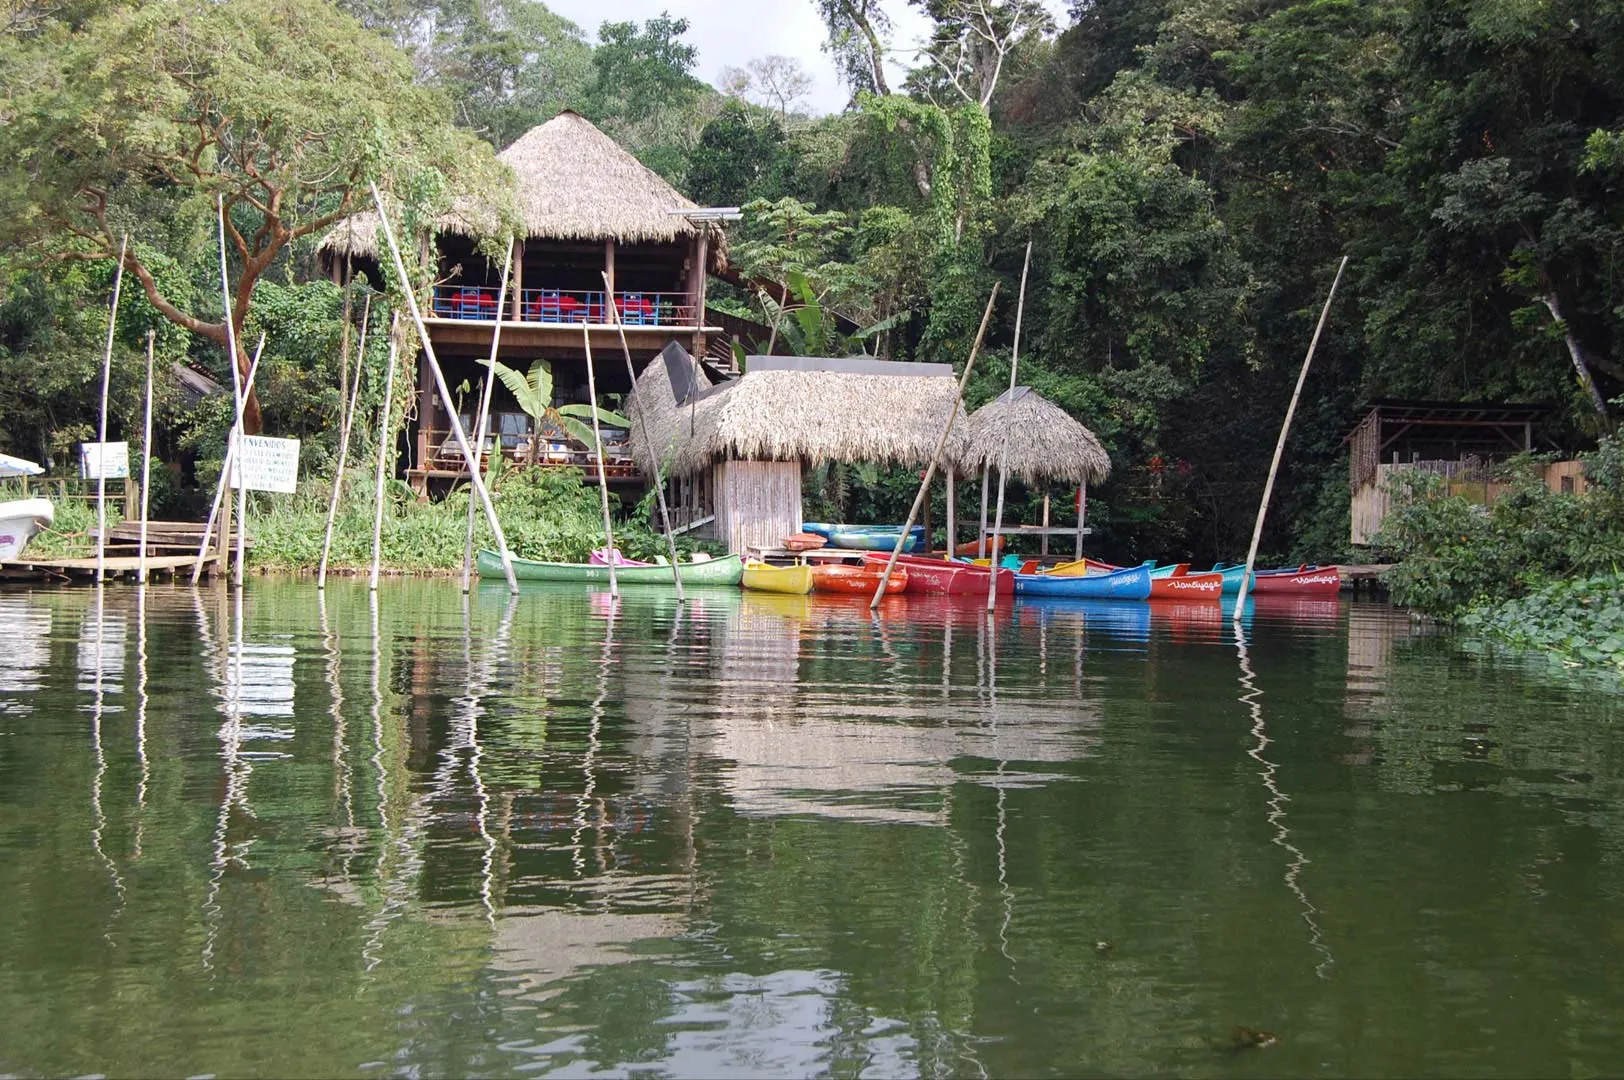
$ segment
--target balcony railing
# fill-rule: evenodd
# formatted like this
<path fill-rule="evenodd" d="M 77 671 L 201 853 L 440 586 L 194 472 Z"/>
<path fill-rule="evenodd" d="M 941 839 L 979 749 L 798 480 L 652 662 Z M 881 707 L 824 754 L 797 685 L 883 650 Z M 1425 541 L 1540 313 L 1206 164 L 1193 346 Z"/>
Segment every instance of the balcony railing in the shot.
<path fill-rule="evenodd" d="M 595 454 L 570 440 L 549 439 L 545 435 L 537 451 L 536 468 L 576 467 L 585 470 L 590 479 L 596 480 L 597 459 Z M 426 450 L 425 468 L 434 471 L 466 472 L 466 461 L 450 429 L 426 428 L 421 432 Z M 529 458 L 529 435 L 487 434 L 480 456 L 481 466 L 489 468 L 489 455 L 500 441 L 502 455 L 513 465 L 524 466 Z M 608 478 L 634 478 L 640 475 L 625 440 L 605 440 L 605 473 Z"/>
<path fill-rule="evenodd" d="M 615 316 L 607 307 L 605 292 L 546 289 L 524 289 L 519 295 L 517 321 L 547 325 L 612 324 Z M 697 309 L 689 293 L 625 291 L 614 294 L 621 322 L 628 327 L 664 327 L 697 325 Z M 491 287 L 440 285 L 433 289 L 432 312 L 437 318 L 491 322 L 496 322 L 499 290 Z M 503 321 L 516 321 L 510 295 L 505 302 L 509 309 L 502 313 Z"/>

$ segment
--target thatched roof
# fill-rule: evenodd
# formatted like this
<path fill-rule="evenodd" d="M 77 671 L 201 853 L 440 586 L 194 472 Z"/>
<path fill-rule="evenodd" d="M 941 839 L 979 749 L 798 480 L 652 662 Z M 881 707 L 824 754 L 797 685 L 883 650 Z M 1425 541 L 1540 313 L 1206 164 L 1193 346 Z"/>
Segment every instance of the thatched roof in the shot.
<path fill-rule="evenodd" d="M 745 376 L 704 391 L 688 407 L 672 403 L 669 428 L 649 422 L 658 445 L 662 432 L 676 431 L 670 472 L 674 475 L 693 473 L 718 460 L 800 460 L 815 464 L 829 461 L 866 462 L 922 467 L 930 461 L 945 424 L 959 402 L 957 382 L 949 365 L 900 363 L 862 358 L 749 357 Z M 968 449 L 966 420 L 961 408 L 947 447 L 948 460 Z M 655 363 L 639 378 L 639 394 L 652 373 L 657 382 L 663 375 Z M 648 401 L 672 400 L 669 391 L 662 400 L 650 384 Z"/>
<path fill-rule="evenodd" d="M 634 426 L 631 443 L 634 456 L 640 468 L 652 474 L 657 463 L 670 453 L 679 435 L 686 436 L 691 422 L 697 414 L 696 397 L 711 388 L 712 384 L 702 368 L 680 344 L 672 340 L 649 364 L 637 378 L 632 391 L 626 400 L 624 414 L 632 419 Z"/>
<path fill-rule="evenodd" d="M 524 134 L 497 156 L 513 172 L 515 204 L 528 237 L 541 239 L 665 243 L 696 235 L 697 226 L 672 210 L 697 209 L 696 205 L 585 118 L 568 109 Z M 357 259 L 377 259 L 379 251 L 377 212 L 367 210 L 338 223 L 320 242 L 317 254 L 325 261 L 348 254 Z M 464 198 L 437 223 L 442 232 L 473 236 L 489 233 L 498 217 L 491 209 Z M 721 230 L 713 230 L 713 248 L 721 248 Z M 722 251 L 715 256 L 725 265 Z"/>
<path fill-rule="evenodd" d="M 1031 484 L 1056 479 L 1074 484 L 1102 482 L 1110 472 L 1110 459 L 1094 434 L 1063 410 L 1027 386 L 1019 386 L 976 410 L 970 417 L 968 447 L 956 460 L 957 467 L 965 474 L 979 473 L 988 462 L 996 469 L 1004 459 L 1010 473 Z M 1007 440 L 1007 459 L 1002 458 Z"/>

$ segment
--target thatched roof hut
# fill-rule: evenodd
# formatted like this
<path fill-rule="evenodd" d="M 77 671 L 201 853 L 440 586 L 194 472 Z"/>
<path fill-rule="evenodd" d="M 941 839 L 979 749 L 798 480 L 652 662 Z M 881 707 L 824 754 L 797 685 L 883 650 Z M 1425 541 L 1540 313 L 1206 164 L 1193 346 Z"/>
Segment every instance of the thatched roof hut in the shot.
<path fill-rule="evenodd" d="M 1094 434 L 1074 418 L 1029 387 L 1019 386 L 974 411 L 969 420 L 967 446 L 953 459 L 960 472 L 969 476 L 979 472 L 990 463 L 995 470 L 1005 461 L 1009 473 L 1030 484 L 1059 479 L 1074 484 L 1096 484 L 1104 480 L 1110 472 L 1110 459 Z"/>
<path fill-rule="evenodd" d="M 675 445 L 670 472 L 677 476 L 698 472 L 719 461 L 868 462 L 918 467 L 928 464 L 950 414 L 959 403 L 957 383 L 950 365 L 893 362 L 859 358 L 772 357 L 748 357 L 745 376 L 700 392 L 685 408 L 673 401 L 669 426 L 652 429 L 657 446 L 675 430 Z M 961 414 L 946 448 L 950 456 L 968 452 L 967 424 Z M 662 365 L 652 365 L 639 382 L 639 394 L 652 373 L 658 381 Z M 661 398 L 650 385 L 648 401 L 671 400 L 670 392 Z"/>
<path fill-rule="evenodd" d="M 620 244 L 674 242 L 695 236 L 699 227 L 675 211 L 699 208 L 584 117 L 568 109 L 524 134 L 497 156 L 513 173 L 515 203 L 527 238 L 584 241 L 614 240 Z M 334 227 L 318 244 L 318 256 L 324 266 L 346 255 L 358 260 L 376 260 L 379 254 L 378 219 L 375 210 L 354 215 Z M 465 197 L 437 222 L 440 232 L 468 236 L 489 235 L 500 218 L 494 209 Z M 712 228 L 711 264 L 718 269 L 726 265 L 723 232 Z"/>
<path fill-rule="evenodd" d="M 633 389 L 626 402 L 625 414 L 632 419 L 637 428 L 632 439 L 632 448 L 639 467 L 652 476 L 656 465 L 674 446 L 679 434 L 686 435 L 697 412 L 697 397 L 713 386 L 700 364 L 677 342 L 671 341 L 637 378 Z"/>

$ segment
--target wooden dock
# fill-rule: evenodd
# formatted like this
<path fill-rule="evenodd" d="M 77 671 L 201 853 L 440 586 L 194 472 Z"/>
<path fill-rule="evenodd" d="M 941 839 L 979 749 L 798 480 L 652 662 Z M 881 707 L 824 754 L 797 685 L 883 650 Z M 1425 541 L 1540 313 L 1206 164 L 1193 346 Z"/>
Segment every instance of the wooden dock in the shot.
<path fill-rule="evenodd" d="M 67 581 L 78 579 L 94 580 L 98 561 L 94 556 L 86 558 L 68 558 L 60 559 L 28 558 L 0 563 L 0 580 Z M 149 579 L 188 575 L 197 558 L 193 555 L 149 555 L 146 560 Z M 103 560 L 107 579 L 135 578 L 141 561 L 136 556 L 110 555 Z M 214 569 L 213 558 L 204 562 L 203 573 L 208 576 Z"/>
<path fill-rule="evenodd" d="M 1338 566 L 1342 588 L 1353 591 L 1356 595 L 1363 589 L 1372 592 L 1383 588 L 1382 576 L 1393 568 L 1393 564 L 1353 564 Z"/>

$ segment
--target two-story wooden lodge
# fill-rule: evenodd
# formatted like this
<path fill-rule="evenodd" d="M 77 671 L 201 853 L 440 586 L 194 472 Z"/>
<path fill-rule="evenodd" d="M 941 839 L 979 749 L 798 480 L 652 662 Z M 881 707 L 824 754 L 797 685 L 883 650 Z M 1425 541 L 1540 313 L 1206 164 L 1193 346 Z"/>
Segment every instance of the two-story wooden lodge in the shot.
<path fill-rule="evenodd" d="M 523 135 L 498 155 L 514 174 L 516 199 L 526 235 L 514 241 L 508 296 L 497 311 L 503 260 L 484 255 L 461 216 L 442 218 L 435 239 L 439 270 L 425 314 L 429 336 L 451 387 L 480 385 L 498 319 L 502 320 L 498 360 L 521 372 L 540 359 L 552 365 L 555 406 L 588 401 L 584 335 L 590 335 L 599 398 L 628 392 L 630 387 L 609 296 L 621 315 L 635 368 L 640 370 L 668 343 L 675 340 L 695 356 L 706 356 L 707 336 L 722 332 L 704 317 L 707 275 L 726 267 L 721 227 L 684 216 L 700 208 L 584 118 L 568 110 Z M 421 493 L 446 488 L 468 474 L 449 432 L 449 415 L 435 393 L 425 357 L 420 357 L 413 448 L 406 479 Z M 324 238 L 317 252 L 323 269 L 337 280 L 357 271 L 380 283 L 381 248 L 375 212 L 349 218 Z M 490 448 L 497 445 L 514 461 L 528 457 L 533 421 L 499 382 L 493 393 Z M 546 425 L 535 457 L 543 465 L 592 465 L 589 449 Z M 605 454 L 613 483 L 642 484 L 623 432 L 611 432 Z M 470 432 L 479 396 L 476 388 L 458 407 Z"/>

